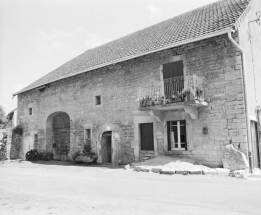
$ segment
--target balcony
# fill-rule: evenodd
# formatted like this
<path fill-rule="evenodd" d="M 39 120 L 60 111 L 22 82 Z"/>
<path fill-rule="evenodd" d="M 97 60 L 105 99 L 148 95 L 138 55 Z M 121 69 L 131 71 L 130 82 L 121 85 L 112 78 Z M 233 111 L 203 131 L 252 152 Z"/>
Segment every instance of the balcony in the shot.
<path fill-rule="evenodd" d="M 152 110 L 162 111 L 180 109 L 184 109 L 187 113 L 194 112 L 193 118 L 197 118 L 197 109 L 194 108 L 200 107 L 207 106 L 207 102 L 205 102 L 204 97 L 203 80 L 195 75 L 186 75 L 188 76 L 183 76 L 166 79 L 156 84 L 148 86 L 140 86 L 139 91 L 139 110 L 143 111 Z"/>

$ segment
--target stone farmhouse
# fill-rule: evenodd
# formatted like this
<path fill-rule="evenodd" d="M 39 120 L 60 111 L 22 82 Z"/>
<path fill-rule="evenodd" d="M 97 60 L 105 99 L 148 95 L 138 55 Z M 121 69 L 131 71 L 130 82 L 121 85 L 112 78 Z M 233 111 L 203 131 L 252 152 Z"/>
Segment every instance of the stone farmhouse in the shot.
<path fill-rule="evenodd" d="M 167 20 L 87 51 L 59 67 L 13 95 L 18 97 L 18 124 L 24 128 L 22 147 L 19 154 L 22 158 L 26 152 L 29 144 L 42 153 L 53 153 L 56 160 L 70 160 L 73 153 L 91 139 L 92 151 L 98 154 L 98 163 L 124 164 L 161 155 L 194 159 L 197 163 L 217 167 L 222 166 L 222 158 L 226 145 L 232 143 L 234 147 L 244 153 L 249 160 L 251 168 L 260 168 L 260 148 L 261 64 L 261 0 L 221 0 Z"/>

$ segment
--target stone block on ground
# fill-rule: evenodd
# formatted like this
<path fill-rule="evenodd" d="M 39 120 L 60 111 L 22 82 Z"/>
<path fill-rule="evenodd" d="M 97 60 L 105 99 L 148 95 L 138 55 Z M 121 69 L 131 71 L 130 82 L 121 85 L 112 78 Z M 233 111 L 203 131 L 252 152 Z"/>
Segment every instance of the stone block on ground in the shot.
<path fill-rule="evenodd" d="M 190 169 L 190 174 L 193 175 L 201 175 L 202 174 L 202 170 L 200 169 L 192 169 L 191 171 Z"/>
<path fill-rule="evenodd" d="M 162 170 L 162 168 L 153 168 L 150 170 L 154 173 L 160 173 Z"/>
<path fill-rule="evenodd" d="M 221 168 L 216 168 L 215 170 L 217 171 L 218 175 L 223 176 L 229 176 L 230 170 L 229 169 Z"/>
<path fill-rule="evenodd" d="M 141 172 L 150 172 L 150 168 L 146 167 L 142 167 L 141 170 Z"/>
<path fill-rule="evenodd" d="M 134 169 L 134 171 L 140 172 L 142 168 L 139 166 L 135 166 Z"/>
<path fill-rule="evenodd" d="M 217 170 L 213 169 L 204 169 L 203 172 L 204 175 L 218 175 L 218 174 Z"/>
<path fill-rule="evenodd" d="M 249 174 L 249 170 L 247 169 L 243 169 L 245 170 L 236 170 L 231 172 L 230 175 L 230 176 L 238 178 L 248 178 Z"/>
<path fill-rule="evenodd" d="M 186 170 L 180 169 L 179 169 L 175 171 L 175 174 L 182 174 L 180 175 L 184 174 L 184 171 Z"/>
<path fill-rule="evenodd" d="M 237 170 L 248 169 L 249 167 L 249 165 L 246 157 L 244 153 L 241 152 L 234 148 L 235 147 L 231 144 L 230 144 L 226 146 L 222 160 L 223 164 L 223 167 L 232 171 Z"/>
<path fill-rule="evenodd" d="M 126 170 L 130 170 L 130 165 L 128 164 L 129 165 L 125 165 L 124 169 Z"/>
<path fill-rule="evenodd" d="M 167 168 L 163 168 L 160 173 L 160 174 L 164 174 L 173 175 L 175 174 L 175 169 Z"/>

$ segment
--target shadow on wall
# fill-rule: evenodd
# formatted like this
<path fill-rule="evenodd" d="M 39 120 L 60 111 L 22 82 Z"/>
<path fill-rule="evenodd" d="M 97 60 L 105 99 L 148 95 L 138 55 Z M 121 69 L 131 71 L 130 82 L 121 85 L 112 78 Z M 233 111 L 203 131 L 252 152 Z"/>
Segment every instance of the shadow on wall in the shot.
<path fill-rule="evenodd" d="M 19 156 L 21 159 L 25 160 L 25 156 L 28 151 L 35 148 L 34 147 L 33 137 L 29 136 L 24 136 L 26 137 L 22 138 L 22 142 Z"/>

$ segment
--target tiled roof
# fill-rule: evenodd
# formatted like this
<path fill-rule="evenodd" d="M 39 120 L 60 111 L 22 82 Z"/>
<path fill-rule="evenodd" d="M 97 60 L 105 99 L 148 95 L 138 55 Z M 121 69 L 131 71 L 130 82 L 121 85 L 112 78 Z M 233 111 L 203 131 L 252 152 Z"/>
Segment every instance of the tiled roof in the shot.
<path fill-rule="evenodd" d="M 57 68 L 23 89 L 14 95 L 40 86 L 48 83 L 68 77 L 97 68 L 114 63 L 121 60 L 133 58 L 140 55 L 166 48 L 177 45 L 183 42 L 189 42 L 195 39 L 203 37 L 206 35 L 213 35 L 218 32 L 226 30 L 232 29 L 235 24 L 240 17 L 246 10 L 251 1 L 252 0 L 221 0 L 175 17 L 154 25 L 141 30 L 118 39 L 95 48 L 86 51 L 80 55 Z"/>

